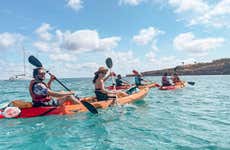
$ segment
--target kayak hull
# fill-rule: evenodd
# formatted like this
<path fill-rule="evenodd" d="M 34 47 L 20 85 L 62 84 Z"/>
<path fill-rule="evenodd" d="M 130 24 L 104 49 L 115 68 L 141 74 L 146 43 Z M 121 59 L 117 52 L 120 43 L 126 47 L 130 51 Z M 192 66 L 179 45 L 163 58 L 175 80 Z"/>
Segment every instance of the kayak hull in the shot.
<path fill-rule="evenodd" d="M 175 85 L 167 86 L 163 86 L 159 87 L 159 90 L 174 90 L 182 88 L 186 87 L 185 86 L 185 82 L 180 82 L 182 83 L 178 83 Z"/>
<path fill-rule="evenodd" d="M 69 115 L 81 112 L 87 112 L 88 110 L 84 105 L 80 104 L 76 104 L 72 105 L 70 104 L 66 104 L 61 106 L 56 107 L 52 106 L 46 107 L 34 107 L 21 109 L 21 111 L 20 115 L 15 118 L 26 118 L 43 116 L 54 115 Z M 92 104 L 95 108 L 100 109 L 105 109 L 117 103 L 121 105 L 122 105 L 133 102 L 137 100 L 139 100 L 143 98 L 148 94 L 150 88 L 146 87 L 141 89 L 138 92 L 128 96 L 124 97 L 117 98 L 117 100 L 113 100 L 99 101 L 94 97 L 87 97 L 82 99 L 82 101 L 86 101 Z M 4 116 L 0 114 L 0 119 L 4 118 Z"/>

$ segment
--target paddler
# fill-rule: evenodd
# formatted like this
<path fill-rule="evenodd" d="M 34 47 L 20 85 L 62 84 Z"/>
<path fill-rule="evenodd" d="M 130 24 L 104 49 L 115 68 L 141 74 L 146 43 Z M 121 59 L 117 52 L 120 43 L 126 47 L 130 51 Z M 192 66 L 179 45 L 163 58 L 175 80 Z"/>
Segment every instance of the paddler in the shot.
<path fill-rule="evenodd" d="M 114 73 L 111 72 L 111 73 L 106 76 L 106 75 L 108 71 L 109 70 L 104 67 L 99 67 L 99 69 L 94 73 L 95 75 L 93 81 L 93 83 L 95 87 L 95 91 L 96 99 L 97 97 L 98 101 L 102 101 L 107 100 L 113 98 L 111 99 L 115 99 L 117 94 L 119 95 L 123 95 L 124 96 L 129 95 L 127 94 L 122 92 L 118 92 L 110 91 L 105 90 L 104 82 L 110 78 Z"/>
<path fill-rule="evenodd" d="M 116 80 L 115 79 L 116 85 L 116 86 L 120 86 L 129 85 L 129 83 L 122 80 L 122 78 L 120 74 L 118 74 Z"/>
<path fill-rule="evenodd" d="M 55 106 L 62 105 L 66 100 L 70 101 L 73 103 L 78 103 L 74 96 L 73 97 L 74 93 L 73 91 L 67 91 L 69 92 L 62 91 L 58 92 L 51 90 L 51 84 L 55 79 L 56 78 L 54 75 L 50 74 L 50 79 L 47 84 L 44 82 L 46 73 L 45 69 L 42 67 L 38 68 L 35 68 L 33 71 L 33 80 L 31 80 L 29 89 L 31 97 L 32 97 L 32 102 L 34 107 L 45 106 Z"/>
<path fill-rule="evenodd" d="M 171 86 L 171 84 L 167 76 L 169 75 L 167 74 L 169 73 L 165 72 L 162 77 L 162 86 Z"/>
<path fill-rule="evenodd" d="M 133 70 L 133 72 L 135 76 L 134 78 L 136 86 L 138 87 L 139 86 L 144 85 L 142 82 L 142 81 L 147 82 L 149 82 L 143 79 L 143 75 L 135 70 Z"/>
<path fill-rule="evenodd" d="M 181 81 L 177 73 L 174 73 L 172 77 L 171 78 L 174 85 L 182 83 L 181 82 Z"/>

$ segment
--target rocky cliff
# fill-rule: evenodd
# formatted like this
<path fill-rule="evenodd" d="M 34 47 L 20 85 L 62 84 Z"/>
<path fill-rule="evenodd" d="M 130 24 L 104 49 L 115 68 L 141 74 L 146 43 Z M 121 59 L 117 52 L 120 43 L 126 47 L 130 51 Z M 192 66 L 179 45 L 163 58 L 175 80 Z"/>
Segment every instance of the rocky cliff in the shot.
<path fill-rule="evenodd" d="M 198 63 L 185 65 L 177 66 L 174 68 L 170 68 L 159 70 L 142 72 L 143 75 L 146 76 L 155 76 L 162 75 L 162 73 L 166 72 L 170 73 L 174 73 L 176 71 L 178 74 L 183 75 L 230 75 L 230 58 L 226 58 L 222 59 L 214 60 L 212 62 L 204 63 Z M 133 75 L 129 75 L 127 76 L 131 76 Z"/>

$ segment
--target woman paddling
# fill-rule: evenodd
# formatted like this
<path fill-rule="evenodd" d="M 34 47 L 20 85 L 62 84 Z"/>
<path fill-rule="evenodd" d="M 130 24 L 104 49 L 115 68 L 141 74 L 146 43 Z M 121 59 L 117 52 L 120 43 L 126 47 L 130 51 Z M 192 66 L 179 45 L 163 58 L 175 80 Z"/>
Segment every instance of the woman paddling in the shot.
<path fill-rule="evenodd" d="M 180 84 L 181 82 L 181 81 L 178 75 L 176 74 L 178 73 L 174 73 L 172 77 L 171 78 L 174 85 Z"/>
<path fill-rule="evenodd" d="M 93 82 L 95 86 L 95 91 L 96 97 L 98 100 L 99 101 L 107 100 L 112 98 L 114 99 L 116 98 L 116 94 L 118 94 L 124 96 L 129 95 L 127 94 L 122 92 L 122 94 L 119 93 L 121 92 L 114 92 L 105 90 L 104 83 L 107 80 L 114 74 L 112 73 L 110 73 L 110 74 L 106 76 L 106 75 L 108 71 L 109 70 L 103 67 L 100 67 L 95 73 L 95 78 L 94 76 Z"/>

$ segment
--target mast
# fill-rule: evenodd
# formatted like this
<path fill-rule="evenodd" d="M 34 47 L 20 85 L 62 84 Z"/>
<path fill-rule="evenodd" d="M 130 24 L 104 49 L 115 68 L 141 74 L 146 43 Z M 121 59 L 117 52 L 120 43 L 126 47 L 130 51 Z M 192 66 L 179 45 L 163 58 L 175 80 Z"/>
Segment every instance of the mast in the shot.
<path fill-rule="evenodd" d="M 24 67 L 24 76 L 26 76 L 26 72 L 25 59 L 25 50 L 23 45 L 23 55 Z"/>

